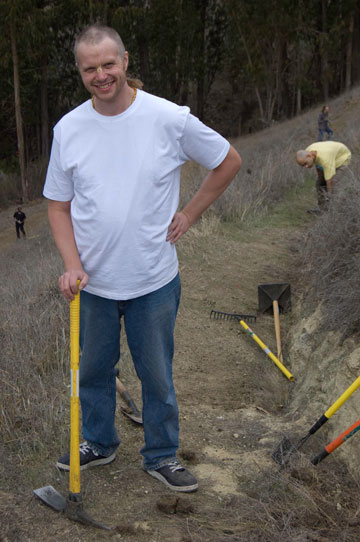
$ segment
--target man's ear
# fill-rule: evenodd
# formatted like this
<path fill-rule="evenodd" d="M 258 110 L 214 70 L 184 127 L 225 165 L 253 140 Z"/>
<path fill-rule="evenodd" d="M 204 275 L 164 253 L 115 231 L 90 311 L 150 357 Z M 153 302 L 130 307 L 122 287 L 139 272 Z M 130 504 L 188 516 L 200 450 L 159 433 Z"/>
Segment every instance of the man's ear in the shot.
<path fill-rule="evenodd" d="M 125 51 L 123 61 L 124 67 L 124 71 L 126 72 L 128 67 L 129 59 L 129 55 L 127 51 Z"/>

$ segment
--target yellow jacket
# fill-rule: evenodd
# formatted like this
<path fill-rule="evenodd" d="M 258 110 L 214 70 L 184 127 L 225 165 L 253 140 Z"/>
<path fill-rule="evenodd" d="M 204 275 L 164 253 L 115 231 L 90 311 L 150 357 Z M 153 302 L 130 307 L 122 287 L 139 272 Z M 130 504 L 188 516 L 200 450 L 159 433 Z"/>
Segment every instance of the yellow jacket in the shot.
<path fill-rule="evenodd" d="M 351 158 L 351 152 L 343 143 L 332 141 L 327 141 L 323 142 L 312 143 L 310 146 L 306 148 L 306 152 L 316 151 L 317 155 L 315 161 L 315 165 L 321 167 L 324 172 L 324 177 L 326 181 L 330 180 L 335 175 L 338 168 L 349 163 Z"/>

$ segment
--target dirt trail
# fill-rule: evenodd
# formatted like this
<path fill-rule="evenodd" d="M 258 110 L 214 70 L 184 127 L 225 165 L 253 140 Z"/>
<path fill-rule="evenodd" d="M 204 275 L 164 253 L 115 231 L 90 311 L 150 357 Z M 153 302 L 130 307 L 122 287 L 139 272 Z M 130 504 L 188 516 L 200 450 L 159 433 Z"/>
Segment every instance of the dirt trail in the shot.
<path fill-rule="evenodd" d="M 290 540 L 277 534 L 269 538 L 269 526 L 281 520 L 280 510 L 272 516 L 261 503 L 270 501 L 274 485 L 288 482 L 279 478 L 279 469 L 271 458 L 271 452 L 291 420 L 287 420 L 285 407 L 294 384 L 288 381 L 249 336 L 240 330 L 236 322 L 224 322 L 210 319 L 210 309 L 257 314 L 257 285 L 266 282 L 286 282 L 293 279 L 292 256 L 302 238 L 304 228 L 311 219 L 305 209 L 312 206 L 309 196 L 299 194 L 294 203 L 294 211 L 300 218 L 297 224 L 283 228 L 260 225 L 245 229 L 232 225 L 220 225 L 217 231 L 205 232 L 205 226 L 194 228 L 179 247 L 183 295 L 176 331 L 176 352 L 174 364 L 174 375 L 180 410 L 181 435 L 179 457 L 199 479 L 199 491 L 191 495 L 177 496 L 142 471 L 139 450 L 142 445 L 142 429 L 118 413 L 117 422 L 122 441 L 116 460 L 103 468 L 86 471 L 82 474 L 83 494 L 87 511 L 94 517 L 118 528 L 110 534 L 74 524 L 42 505 L 32 497 L 32 488 L 50 484 L 66 496 L 68 478 L 54 469 L 54 457 L 49 457 L 44 464 L 34 464 L 33 459 L 19 468 L 29 470 L 32 485 L 2 494 L 2 514 L 12 522 L 5 541 L 97 541 L 109 538 L 140 542 L 188 542 L 256 540 Z M 140 388 L 132 368 L 127 346 L 123 344 L 120 369 L 122 378 L 140 405 Z M 257 315 L 257 323 L 249 324 L 271 350 L 276 351 L 273 320 L 271 315 Z M 41 203 L 29 210 L 28 230 L 45 219 L 45 205 Z M 286 365 L 286 338 L 291 325 L 292 313 L 281 316 L 284 359 Z M 324 534 L 322 538 L 310 537 L 312 530 L 309 526 L 309 535 L 303 532 L 300 537 L 292 540 L 328 540 Z M 10 241 L 10 230 L 3 233 L 0 242 L 1 249 Z M 264 535 L 259 534 L 261 520 L 264 526 Z M 309 525 L 313 523 L 316 533 L 316 520 L 309 518 Z M 296 376 L 296 367 L 289 367 Z M 293 286 L 293 297 L 298 294 Z"/>

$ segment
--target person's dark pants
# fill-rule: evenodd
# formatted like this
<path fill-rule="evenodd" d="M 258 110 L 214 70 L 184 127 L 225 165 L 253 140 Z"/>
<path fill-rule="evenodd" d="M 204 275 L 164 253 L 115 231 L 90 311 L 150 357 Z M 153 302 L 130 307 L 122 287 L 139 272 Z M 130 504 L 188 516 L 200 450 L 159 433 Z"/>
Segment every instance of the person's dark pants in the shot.
<path fill-rule="evenodd" d="M 325 209 L 327 205 L 328 200 L 327 191 L 327 186 L 323 170 L 316 167 L 317 176 L 316 183 L 316 189 L 317 193 L 318 205 L 320 209 Z"/>
<path fill-rule="evenodd" d="M 328 127 L 326 128 L 319 128 L 318 141 L 323 141 L 324 136 L 324 132 L 326 132 L 328 137 L 328 140 L 331 140 L 333 135 L 333 131 Z"/>
<path fill-rule="evenodd" d="M 24 223 L 19 223 L 17 222 L 15 223 L 16 227 L 16 232 L 18 240 L 20 237 L 20 231 L 22 232 L 23 236 L 23 237 L 27 237 L 26 236 L 24 229 Z"/>

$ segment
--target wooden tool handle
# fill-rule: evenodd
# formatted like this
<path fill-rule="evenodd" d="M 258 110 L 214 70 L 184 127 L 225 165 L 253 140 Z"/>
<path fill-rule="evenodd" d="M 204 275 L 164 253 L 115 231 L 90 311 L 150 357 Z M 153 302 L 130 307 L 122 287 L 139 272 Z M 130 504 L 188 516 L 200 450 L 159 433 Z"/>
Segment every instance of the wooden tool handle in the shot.
<path fill-rule="evenodd" d="M 277 356 L 282 363 L 283 363 L 283 359 L 281 346 L 280 331 L 280 327 L 279 308 L 278 301 L 274 299 L 273 304 L 274 321 L 275 327 L 276 340 L 277 348 Z"/>
<path fill-rule="evenodd" d="M 141 414 L 136 405 L 125 386 L 117 376 L 116 378 L 116 389 L 127 405 L 130 409 L 132 413 L 133 414 L 140 419 L 141 419 Z"/>
<path fill-rule="evenodd" d="M 127 391 L 127 390 L 125 386 L 117 376 L 116 379 L 116 388 L 118 393 L 121 394 L 122 394 Z"/>

